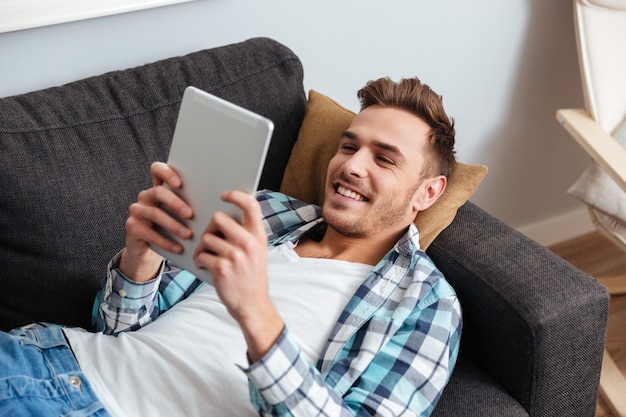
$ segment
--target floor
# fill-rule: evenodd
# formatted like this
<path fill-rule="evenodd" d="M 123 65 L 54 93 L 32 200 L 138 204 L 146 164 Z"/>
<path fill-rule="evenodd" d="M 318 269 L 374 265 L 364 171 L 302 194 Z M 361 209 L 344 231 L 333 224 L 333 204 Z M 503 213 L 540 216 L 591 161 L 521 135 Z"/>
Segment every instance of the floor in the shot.
<path fill-rule="evenodd" d="M 550 249 L 590 275 L 602 279 L 610 279 L 620 275 L 626 277 L 626 254 L 620 250 L 598 233 L 593 233 L 550 247 Z M 609 320 L 606 345 L 607 350 L 620 369 L 626 374 L 626 295 L 613 295 L 611 299 Z M 595 417 L 619 417 L 610 411 L 600 397 Z"/>

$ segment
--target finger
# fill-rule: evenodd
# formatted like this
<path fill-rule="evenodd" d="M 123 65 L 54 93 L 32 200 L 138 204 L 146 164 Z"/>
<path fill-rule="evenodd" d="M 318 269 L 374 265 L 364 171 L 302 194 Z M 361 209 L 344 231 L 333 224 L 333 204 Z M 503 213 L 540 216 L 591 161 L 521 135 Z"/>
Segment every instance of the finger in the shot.
<path fill-rule="evenodd" d="M 153 185 L 156 186 L 161 185 L 165 183 L 172 188 L 175 189 L 182 187 L 182 181 L 180 177 L 172 167 L 167 164 L 163 162 L 155 162 L 151 164 L 150 171 L 152 179 Z"/>
<path fill-rule="evenodd" d="M 194 258 L 195 266 L 201 269 L 205 269 L 211 272 L 212 279 L 214 284 L 218 284 L 218 281 L 223 282 L 233 276 L 233 273 L 235 269 L 235 264 L 229 259 L 223 257 L 219 257 L 209 252 L 203 252 Z"/>
<path fill-rule="evenodd" d="M 173 215 L 179 217 L 181 221 L 191 219 L 193 216 L 193 212 L 190 206 L 177 194 L 168 188 L 161 186 L 157 186 L 139 193 L 138 199 L 138 203 L 146 206 L 161 207 Z"/>
<path fill-rule="evenodd" d="M 154 225 L 158 226 L 166 231 L 183 239 L 188 239 L 192 237 L 192 231 L 183 223 L 178 218 L 174 217 L 168 212 L 160 207 L 136 203 L 131 205 L 129 209 L 130 215 L 130 219 L 137 219 L 138 222 L 150 225 L 150 230 L 154 229 Z"/>
<path fill-rule="evenodd" d="M 247 233 L 239 223 L 223 212 L 216 212 L 212 217 L 201 237 L 199 243 L 194 252 L 194 258 L 205 251 L 220 256 L 228 246 L 237 245 L 238 242 L 244 239 Z"/>
<path fill-rule="evenodd" d="M 127 247 L 132 246 L 133 241 L 139 243 L 141 246 L 146 245 L 151 245 L 173 253 L 181 253 L 183 249 L 181 245 L 163 235 L 154 229 L 153 223 L 145 220 L 138 216 L 130 216 L 125 223 L 127 238 Z"/>
<path fill-rule="evenodd" d="M 210 233 L 206 233 L 201 236 L 199 244 L 194 253 L 194 256 L 199 256 L 200 254 L 207 253 L 219 257 L 227 257 L 229 253 L 233 250 L 234 246 L 230 243 L 220 236 L 215 234 Z"/>
<path fill-rule="evenodd" d="M 193 258 L 196 266 L 200 268 L 204 268 L 211 271 L 214 277 L 222 276 L 227 273 L 225 268 L 232 266 L 237 257 L 235 254 L 239 249 L 225 239 L 223 235 L 219 232 L 212 233 L 206 232 L 201 236 L 200 241 L 194 252 Z M 235 225 L 240 228 L 242 227 L 235 222 Z"/>
<path fill-rule="evenodd" d="M 262 220 L 262 214 L 260 205 L 255 196 L 238 190 L 224 192 L 221 197 L 224 202 L 230 203 L 235 205 L 243 211 L 242 224 L 246 229 L 257 236 L 265 236 L 265 232 Z"/>

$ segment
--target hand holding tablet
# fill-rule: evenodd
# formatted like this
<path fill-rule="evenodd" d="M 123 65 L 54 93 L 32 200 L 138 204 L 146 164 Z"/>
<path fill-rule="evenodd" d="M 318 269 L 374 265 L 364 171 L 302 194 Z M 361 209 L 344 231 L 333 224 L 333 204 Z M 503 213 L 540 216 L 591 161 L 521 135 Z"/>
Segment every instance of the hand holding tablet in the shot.
<path fill-rule="evenodd" d="M 194 216 L 191 220 L 181 221 L 193 231 L 193 238 L 186 240 L 180 239 L 162 230 L 158 230 L 170 239 L 178 242 L 183 248 L 183 253 L 175 254 L 153 247 L 155 251 L 203 280 L 210 282 L 210 273 L 204 269 L 196 268 L 193 255 L 202 234 L 216 211 L 223 211 L 240 222 L 242 212 L 233 205 L 223 202 L 220 197 L 224 191 L 239 190 L 252 194 L 256 192 L 273 130 L 273 124 L 270 120 L 196 88 L 188 87 L 184 93 L 171 147 L 167 162 L 181 177 L 183 184 L 181 189 L 172 190 L 191 206 L 194 211 Z"/>

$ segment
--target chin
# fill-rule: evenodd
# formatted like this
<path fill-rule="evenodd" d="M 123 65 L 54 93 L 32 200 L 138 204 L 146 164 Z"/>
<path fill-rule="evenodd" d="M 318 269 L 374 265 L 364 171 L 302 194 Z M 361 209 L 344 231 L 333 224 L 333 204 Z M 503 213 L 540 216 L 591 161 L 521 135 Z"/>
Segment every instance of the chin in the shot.
<path fill-rule="evenodd" d="M 366 229 L 367 229 L 365 222 L 363 220 L 364 216 L 348 215 L 330 207 L 326 203 L 322 210 L 322 215 L 327 225 L 342 235 L 355 238 L 367 235 Z"/>

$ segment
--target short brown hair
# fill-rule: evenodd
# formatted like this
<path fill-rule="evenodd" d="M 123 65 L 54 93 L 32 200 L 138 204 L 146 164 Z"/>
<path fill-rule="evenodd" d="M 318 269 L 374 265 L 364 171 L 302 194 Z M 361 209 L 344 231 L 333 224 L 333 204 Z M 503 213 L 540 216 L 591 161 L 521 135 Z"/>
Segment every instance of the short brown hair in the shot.
<path fill-rule="evenodd" d="M 421 119 L 431 127 L 429 142 L 436 158 L 437 166 L 427 162 L 425 169 L 427 174 L 443 175 L 447 177 L 452 173 L 456 166 L 454 146 L 455 140 L 455 134 L 454 121 L 446 113 L 443 107 L 441 96 L 437 94 L 427 85 L 422 83 L 417 77 L 409 78 L 403 78 L 397 83 L 387 77 L 369 81 L 357 94 L 361 104 L 361 110 L 373 105 L 392 106 L 408 111 Z"/>

